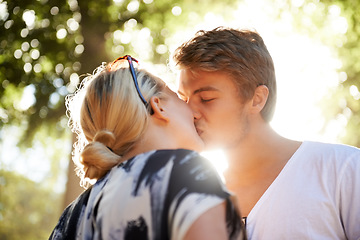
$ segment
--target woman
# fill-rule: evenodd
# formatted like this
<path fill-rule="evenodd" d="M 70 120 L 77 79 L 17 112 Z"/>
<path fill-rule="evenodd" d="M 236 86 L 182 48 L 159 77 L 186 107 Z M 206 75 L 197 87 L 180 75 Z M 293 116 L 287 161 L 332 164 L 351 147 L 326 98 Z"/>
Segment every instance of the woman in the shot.
<path fill-rule="evenodd" d="M 67 106 L 73 131 L 78 134 L 77 153 L 74 160 L 78 159 L 78 173 L 82 180 L 82 185 L 89 185 L 90 180 L 96 180 L 95 184 L 90 187 L 71 204 L 65 210 L 49 239 L 239 239 L 245 236 L 239 215 L 218 175 L 209 163 L 195 152 L 202 150 L 203 144 L 194 127 L 192 110 L 158 78 L 143 70 L 133 68 L 133 61 L 138 62 L 127 55 L 116 60 L 112 63 L 102 67 L 93 75 L 84 80 L 81 88 L 73 95 L 67 98 Z M 81 102 L 81 110 L 75 107 Z"/>

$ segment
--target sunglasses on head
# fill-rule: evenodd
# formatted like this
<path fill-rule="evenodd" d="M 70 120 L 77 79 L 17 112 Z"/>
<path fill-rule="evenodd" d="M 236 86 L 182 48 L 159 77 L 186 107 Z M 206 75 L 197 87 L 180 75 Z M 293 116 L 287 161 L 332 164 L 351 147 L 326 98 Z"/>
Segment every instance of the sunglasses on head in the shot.
<path fill-rule="evenodd" d="M 119 65 L 119 61 L 123 60 L 127 60 L 129 64 L 129 68 L 138 94 L 140 98 L 145 105 L 146 107 L 148 104 L 148 103 L 142 94 L 140 90 L 135 72 L 135 70 L 132 62 L 135 61 L 137 64 L 138 62 L 134 57 L 133 59 L 130 55 L 126 55 L 121 57 L 120 57 L 115 60 L 111 63 L 109 67 L 110 71 L 115 70 L 117 69 L 120 64 Z"/>

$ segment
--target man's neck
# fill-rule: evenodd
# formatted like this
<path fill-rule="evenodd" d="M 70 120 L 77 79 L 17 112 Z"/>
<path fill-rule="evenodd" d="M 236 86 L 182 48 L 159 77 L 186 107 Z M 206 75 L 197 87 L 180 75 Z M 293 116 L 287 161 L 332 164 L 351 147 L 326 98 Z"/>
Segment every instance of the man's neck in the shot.
<path fill-rule="evenodd" d="M 249 136 L 236 148 L 225 151 L 228 159 L 228 168 L 224 173 L 226 184 L 230 191 L 234 192 L 237 196 L 238 200 L 243 216 L 247 216 L 253 207 L 262 195 L 275 179 L 301 144 L 301 143 L 287 139 L 279 135 L 270 128 L 270 126 L 264 126 L 263 128 Z"/>
<path fill-rule="evenodd" d="M 301 144 L 301 142 L 294 141 L 283 137 L 278 134 L 267 124 L 260 128 L 254 132 L 250 133 L 250 135 L 235 148 L 224 150 L 228 160 L 228 169 L 224 174 L 228 183 L 232 179 L 242 182 L 255 181 L 268 175 L 277 175 L 282 169 Z"/>

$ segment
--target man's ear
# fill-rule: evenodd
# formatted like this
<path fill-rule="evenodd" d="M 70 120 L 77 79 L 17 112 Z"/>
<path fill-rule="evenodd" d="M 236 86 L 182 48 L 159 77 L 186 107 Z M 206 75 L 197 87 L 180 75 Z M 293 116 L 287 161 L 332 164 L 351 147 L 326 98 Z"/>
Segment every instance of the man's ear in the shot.
<path fill-rule="evenodd" d="M 267 101 L 269 93 L 269 89 L 264 85 L 259 85 L 255 90 L 254 95 L 252 99 L 252 108 L 254 111 L 255 112 L 261 112 L 261 111 L 264 107 Z"/>
<path fill-rule="evenodd" d="M 151 116 L 156 118 L 162 121 L 169 122 L 170 119 L 169 118 L 166 113 L 164 104 L 165 102 L 158 97 L 156 96 L 154 96 L 150 98 L 150 103 L 153 113 Z"/>

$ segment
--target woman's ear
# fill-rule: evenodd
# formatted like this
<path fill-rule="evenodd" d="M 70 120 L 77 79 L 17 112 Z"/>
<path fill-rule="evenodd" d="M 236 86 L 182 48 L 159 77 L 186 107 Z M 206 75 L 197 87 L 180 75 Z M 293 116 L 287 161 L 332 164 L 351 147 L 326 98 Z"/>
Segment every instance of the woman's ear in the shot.
<path fill-rule="evenodd" d="M 150 98 L 150 103 L 153 113 L 151 116 L 157 118 L 157 119 L 162 121 L 169 122 L 170 119 L 169 118 L 166 113 L 164 103 L 165 105 L 164 99 L 162 100 L 158 97 L 156 96 L 154 96 Z"/>
<path fill-rule="evenodd" d="M 252 109 L 256 112 L 261 112 L 261 111 L 264 107 L 267 101 L 269 93 L 269 89 L 264 85 L 259 85 L 255 90 L 254 95 L 252 101 Z"/>

